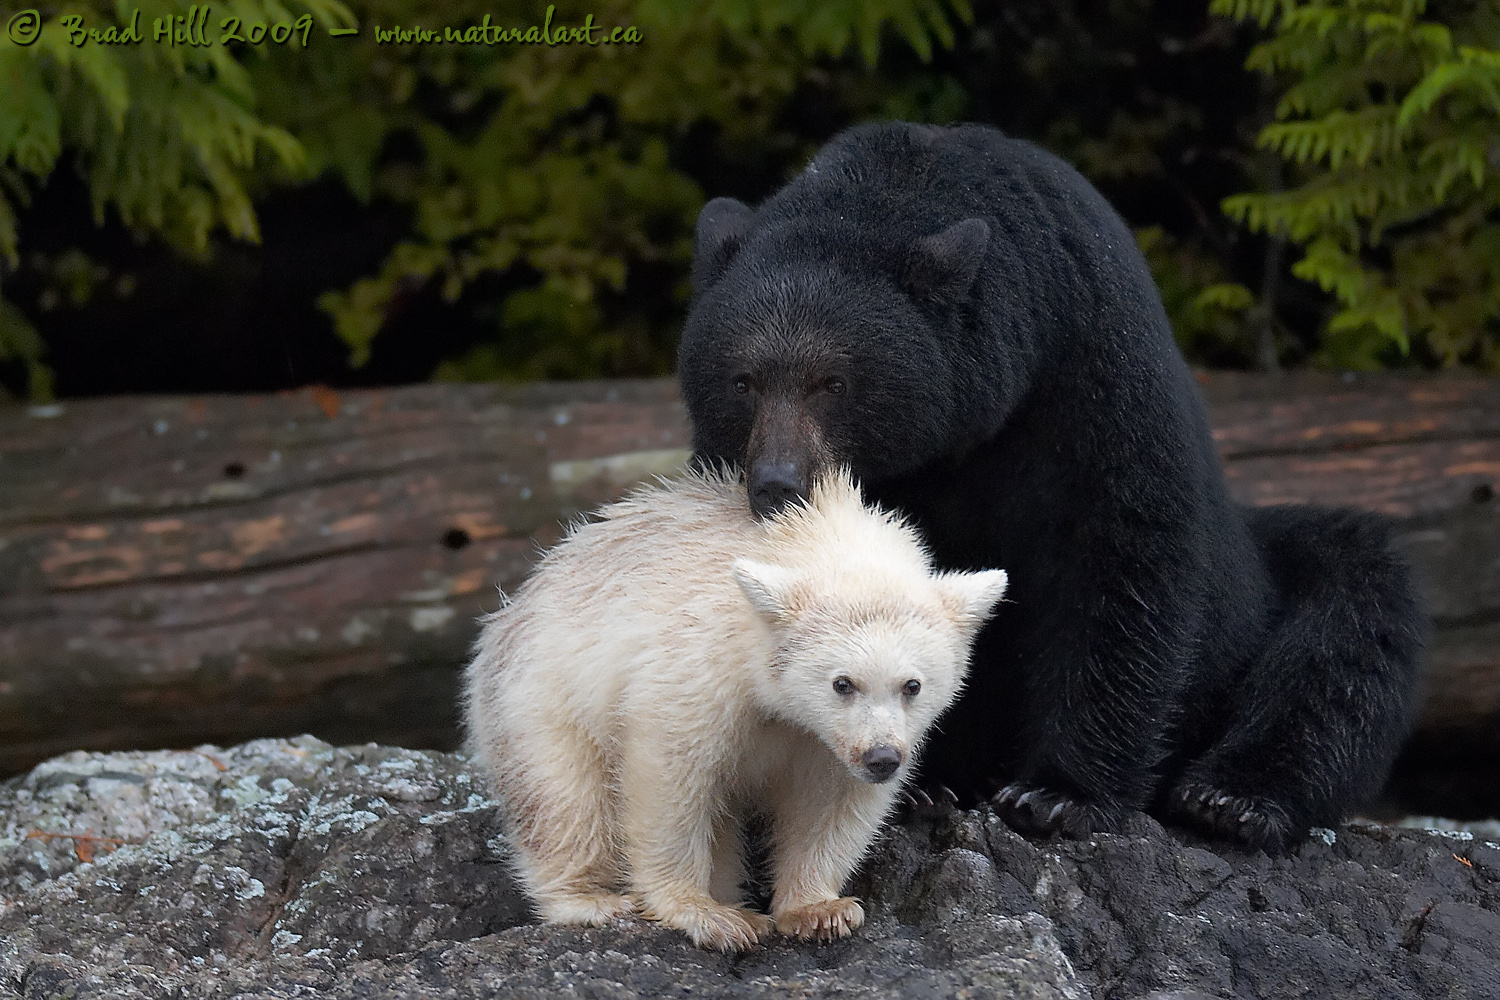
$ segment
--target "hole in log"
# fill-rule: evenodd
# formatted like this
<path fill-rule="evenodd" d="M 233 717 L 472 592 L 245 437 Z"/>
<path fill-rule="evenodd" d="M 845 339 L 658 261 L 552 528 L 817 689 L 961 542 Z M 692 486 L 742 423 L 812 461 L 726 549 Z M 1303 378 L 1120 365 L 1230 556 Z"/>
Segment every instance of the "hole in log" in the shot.
<path fill-rule="evenodd" d="M 454 527 L 446 531 L 442 538 L 442 544 L 451 550 L 461 550 L 471 543 L 471 538 L 468 532 L 462 528 Z"/>
<path fill-rule="evenodd" d="M 223 471 L 224 476 L 230 479 L 238 479 L 245 475 L 246 469 L 243 463 L 235 461 L 225 465 Z"/>
<path fill-rule="evenodd" d="M 1489 483 L 1484 483 L 1475 486 L 1471 492 L 1471 498 L 1474 503 L 1479 504 L 1483 504 L 1492 500 L 1495 494 L 1494 487 Z"/>

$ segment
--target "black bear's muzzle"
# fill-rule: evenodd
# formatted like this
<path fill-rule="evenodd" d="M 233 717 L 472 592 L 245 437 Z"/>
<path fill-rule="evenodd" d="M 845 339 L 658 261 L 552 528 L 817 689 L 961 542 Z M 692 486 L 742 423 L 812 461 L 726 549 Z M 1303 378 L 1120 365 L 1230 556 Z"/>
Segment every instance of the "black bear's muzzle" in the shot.
<path fill-rule="evenodd" d="M 806 500 L 808 487 L 805 475 L 796 463 L 785 462 L 781 463 L 757 463 L 751 470 L 748 486 L 750 507 L 757 518 L 765 518 L 780 511 L 791 502 Z"/>

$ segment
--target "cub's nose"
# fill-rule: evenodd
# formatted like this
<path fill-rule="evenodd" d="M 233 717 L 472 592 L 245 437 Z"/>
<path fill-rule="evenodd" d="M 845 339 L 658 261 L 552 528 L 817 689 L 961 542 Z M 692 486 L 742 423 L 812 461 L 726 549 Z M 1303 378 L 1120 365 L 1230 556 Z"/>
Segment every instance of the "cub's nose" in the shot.
<path fill-rule="evenodd" d="M 900 750 L 887 745 L 878 745 L 865 752 L 860 759 L 861 765 L 874 783 L 882 783 L 890 779 L 897 771 L 904 759 Z"/>
<path fill-rule="evenodd" d="M 757 517 L 764 518 L 778 512 L 793 501 L 805 499 L 807 494 L 806 477 L 795 463 L 758 463 L 752 468 L 748 484 L 750 504 L 753 512 Z"/>

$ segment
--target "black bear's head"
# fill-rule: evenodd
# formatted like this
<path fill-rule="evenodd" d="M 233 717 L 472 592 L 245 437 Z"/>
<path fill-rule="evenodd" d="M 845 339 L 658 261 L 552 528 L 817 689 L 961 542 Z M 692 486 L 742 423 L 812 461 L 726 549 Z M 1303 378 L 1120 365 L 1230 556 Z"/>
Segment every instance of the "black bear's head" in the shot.
<path fill-rule="evenodd" d="M 740 202 L 722 197 L 710 202 L 700 215 L 695 236 L 693 272 L 694 296 L 679 350 L 679 375 L 699 457 L 735 462 L 746 472 L 752 508 L 760 517 L 805 494 L 815 477 L 837 466 L 849 466 L 860 479 L 876 482 L 916 470 L 968 444 L 970 386 L 979 360 L 963 329 L 963 308 L 985 256 L 991 230 L 983 219 L 969 218 L 927 234 L 878 232 L 821 212 L 766 220 Z"/>

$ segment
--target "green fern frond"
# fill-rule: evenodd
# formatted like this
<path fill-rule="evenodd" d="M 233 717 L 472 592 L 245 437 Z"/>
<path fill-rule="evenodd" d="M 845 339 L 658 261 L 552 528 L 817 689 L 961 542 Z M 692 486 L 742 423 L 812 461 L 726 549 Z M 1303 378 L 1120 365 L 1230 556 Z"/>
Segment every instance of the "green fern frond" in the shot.
<path fill-rule="evenodd" d="M 1373 105 L 1354 112 L 1336 111 L 1318 119 L 1270 124 L 1263 129 L 1257 139 L 1258 146 L 1275 150 L 1285 158 L 1300 163 L 1326 160 L 1330 168 L 1337 170 L 1347 157 L 1362 168 L 1374 157 L 1390 155 L 1399 149 L 1400 137 L 1395 124 L 1397 108 L 1386 105 Z"/>
<path fill-rule="evenodd" d="M 52 371 L 41 361 L 44 351 L 41 336 L 22 311 L 4 298 L 0 296 L 0 361 L 20 361 L 27 371 L 27 396 L 33 402 L 45 402 L 51 400 L 53 393 Z M 0 390 L 0 399 L 4 391 Z"/>
<path fill-rule="evenodd" d="M 1230 282 L 1212 285 L 1203 289 L 1194 299 L 1194 307 L 1202 310 L 1216 308 L 1232 311 L 1243 311 L 1253 306 L 1255 298 L 1252 292 L 1242 284 Z"/>
<path fill-rule="evenodd" d="M 1419 117 L 1430 112 L 1440 100 L 1461 89 L 1471 90 L 1493 111 L 1500 112 L 1500 66 L 1470 57 L 1457 62 L 1445 62 L 1433 68 L 1419 84 L 1406 96 L 1401 105 L 1397 126 L 1404 132 L 1410 130 Z"/>
<path fill-rule="evenodd" d="M 1428 19 L 1422 0 L 1320 0 L 1299 6 L 1278 7 L 1271 18 L 1268 3 L 1216 4 L 1215 9 L 1274 27 L 1274 36 L 1254 48 L 1247 66 L 1292 76 L 1277 107 L 1277 121 L 1263 128 L 1257 142 L 1300 166 L 1301 183 L 1286 192 L 1239 194 L 1223 200 L 1222 210 L 1249 229 L 1281 234 L 1305 247 L 1292 273 L 1332 294 L 1338 305 L 1326 325 L 1325 358 L 1344 364 L 1373 366 L 1387 347 L 1406 353 L 1416 337 L 1448 364 L 1470 351 L 1500 364 L 1500 238 L 1487 233 L 1500 207 L 1500 189 L 1494 168 L 1500 132 L 1500 51 L 1455 42 L 1478 37 L 1481 14 L 1471 11 L 1450 24 Z"/>

